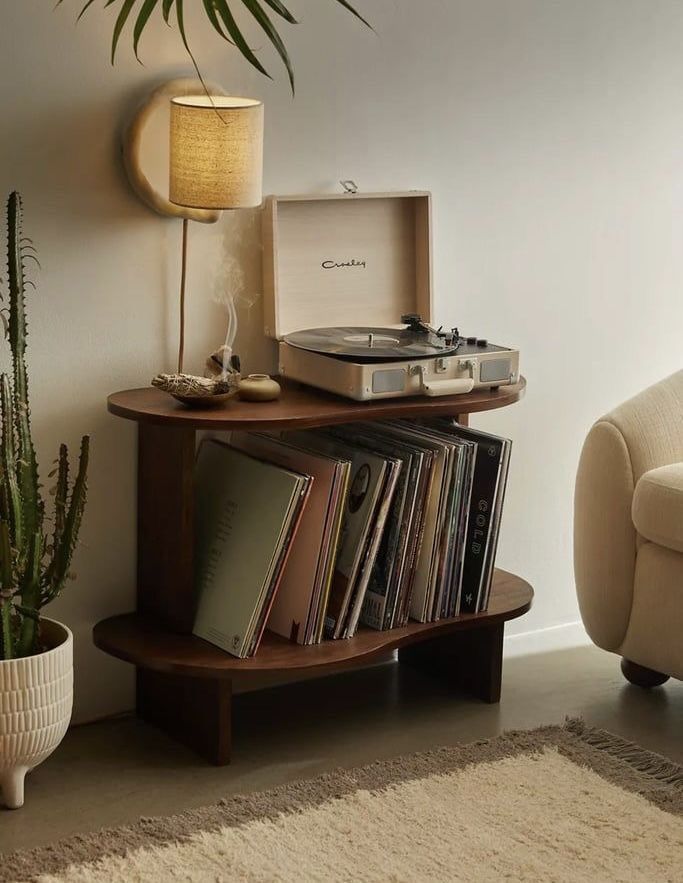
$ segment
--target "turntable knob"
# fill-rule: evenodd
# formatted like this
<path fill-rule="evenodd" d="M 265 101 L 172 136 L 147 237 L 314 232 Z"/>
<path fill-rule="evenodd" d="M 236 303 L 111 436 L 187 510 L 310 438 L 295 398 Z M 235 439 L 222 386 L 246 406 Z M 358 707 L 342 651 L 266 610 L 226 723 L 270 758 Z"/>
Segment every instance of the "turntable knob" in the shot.
<path fill-rule="evenodd" d="M 488 345 L 488 341 L 485 339 L 477 339 L 476 342 L 477 347 L 484 348 Z"/>
<path fill-rule="evenodd" d="M 466 341 L 468 345 L 475 345 L 477 342 L 477 338 L 473 336 L 469 336 L 471 337 L 467 337 Z"/>

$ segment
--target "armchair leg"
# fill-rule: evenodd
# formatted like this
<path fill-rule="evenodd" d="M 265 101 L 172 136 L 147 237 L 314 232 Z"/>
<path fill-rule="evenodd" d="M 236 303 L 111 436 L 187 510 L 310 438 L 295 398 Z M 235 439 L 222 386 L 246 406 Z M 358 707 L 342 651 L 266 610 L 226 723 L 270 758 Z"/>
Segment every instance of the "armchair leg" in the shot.
<path fill-rule="evenodd" d="M 650 688 L 664 684 L 669 678 L 669 676 L 643 666 L 637 664 L 623 657 L 621 663 L 621 670 L 624 676 L 630 683 L 643 688 Z"/>

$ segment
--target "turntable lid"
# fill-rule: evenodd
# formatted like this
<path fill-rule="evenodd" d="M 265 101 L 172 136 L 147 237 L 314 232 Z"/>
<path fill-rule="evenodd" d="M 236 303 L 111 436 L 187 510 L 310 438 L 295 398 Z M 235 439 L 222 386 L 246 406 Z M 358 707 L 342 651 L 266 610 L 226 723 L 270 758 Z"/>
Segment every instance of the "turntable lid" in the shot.
<path fill-rule="evenodd" d="M 431 227 L 430 193 L 411 191 L 405 193 L 357 194 L 269 197 L 264 214 L 264 297 L 265 331 L 268 337 L 280 338 L 291 332 L 313 327 L 370 325 L 383 326 L 398 324 L 402 314 L 417 312 L 428 322 L 432 316 Z"/>

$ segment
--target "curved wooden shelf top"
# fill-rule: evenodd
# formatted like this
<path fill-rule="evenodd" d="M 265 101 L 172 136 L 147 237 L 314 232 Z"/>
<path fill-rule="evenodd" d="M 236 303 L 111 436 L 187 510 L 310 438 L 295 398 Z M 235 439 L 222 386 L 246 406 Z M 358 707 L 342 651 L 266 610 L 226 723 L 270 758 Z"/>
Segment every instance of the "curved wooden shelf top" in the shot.
<path fill-rule="evenodd" d="M 362 664 L 393 649 L 470 628 L 493 625 L 521 616 L 530 609 L 534 591 L 525 580 L 497 569 L 488 612 L 470 614 L 426 624 L 411 622 L 404 628 L 382 631 L 361 628 L 353 639 L 325 642 L 317 645 L 302 647 L 266 631 L 256 656 L 248 659 L 238 659 L 203 640 L 190 635 L 172 634 L 141 614 L 131 613 L 103 620 L 93 628 L 94 645 L 111 655 L 146 669 L 194 677 L 219 678 L 254 675 L 265 672 L 283 672 L 293 670 L 333 669 L 353 663 Z"/>
<path fill-rule="evenodd" d="M 117 416 L 140 422 L 196 429 L 231 430 L 280 430 L 338 424 L 364 420 L 377 420 L 421 416 L 452 416 L 500 408 L 518 401 L 524 394 L 526 380 L 522 377 L 518 384 L 501 387 L 496 390 L 478 390 L 468 394 L 435 398 L 421 397 L 389 399 L 366 402 L 357 402 L 292 382 L 282 381 L 283 392 L 279 401 L 264 403 L 243 402 L 237 398 L 230 399 L 224 406 L 214 409 L 189 409 L 177 402 L 169 395 L 152 387 L 117 392 L 108 397 L 108 410 Z"/>

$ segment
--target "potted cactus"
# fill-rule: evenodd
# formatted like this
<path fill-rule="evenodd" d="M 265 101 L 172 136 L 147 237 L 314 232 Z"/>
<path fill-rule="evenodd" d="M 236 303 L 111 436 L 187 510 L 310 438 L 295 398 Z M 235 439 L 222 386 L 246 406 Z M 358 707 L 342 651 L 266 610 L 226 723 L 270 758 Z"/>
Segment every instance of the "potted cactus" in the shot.
<path fill-rule="evenodd" d="M 52 505 L 47 504 L 41 492 L 35 448 L 32 440 L 25 352 L 27 339 L 26 304 L 26 264 L 34 254 L 33 245 L 22 233 L 22 205 L 18 193 L 10 194 L 7 205 L 7 255 L 6 302 L 2 314 L 11 352 L 11 375 L 0 373 L 0 784 L 6 805 L 13 808 L 23 805 L 24 775 L 51 754 L 64 736 L 71 717 L 73 684 L 71 631 L 60 623 L 41 617 L 41 609 L 59 595 L 67 579 L 85 505 L 89 439 L 83 436 L 76 478 L 71 481 L 67 447 L 62 443 L 51 477 L 55 479 Z"/>

